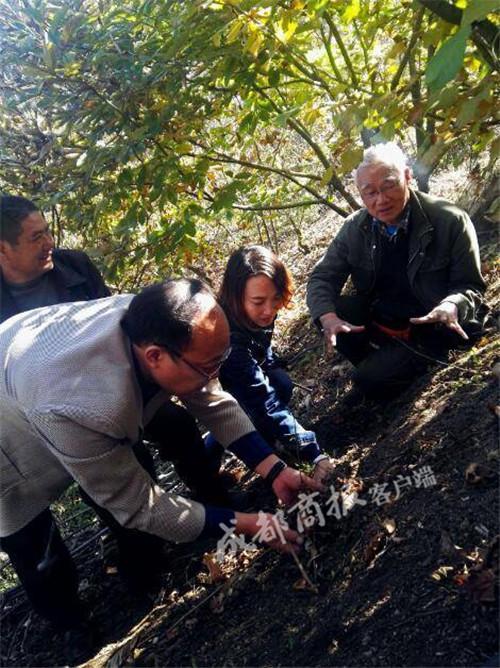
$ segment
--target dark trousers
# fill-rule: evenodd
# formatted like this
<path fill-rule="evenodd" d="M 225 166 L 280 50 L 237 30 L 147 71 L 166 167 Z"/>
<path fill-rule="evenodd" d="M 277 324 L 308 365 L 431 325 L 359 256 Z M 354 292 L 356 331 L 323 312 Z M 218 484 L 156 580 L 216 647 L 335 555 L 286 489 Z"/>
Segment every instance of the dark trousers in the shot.
<path fill-rule="evenodd" d="M 373 324 L 370 301 L 364 297 L 354 296 L 342 296 L 337 306 L 337 316 L 354 325 L 365 325 L 365 331 L 358 333 L 342 333 L 337 336 L 337 350 L 356 366 L 353 376 L 354 384 L 369 398 L 389 398 L 395 396 L 411 384 L 414 379 L 425 372 L 431 362 L 419 353 L 439 359 L 446 358 L 448 351 L 461 344 L 461 338 L 455 333 L 435 324 L 411 326 L 410 340 L 402 342 L 381 332 Z"/>
<path fill-rule="evenodd" d="M 75 565 L 55 523 L 51 511 L 47 508 L 23 528 L 0 541 L 1 549 L 7 553 L 34 609 L 61 630 L 71 628 L 83 620 L 86 615 L 78 596 L 78 579 Z M 173 461 L 180 476 L 191 486 L 207 484 L 218 471 L 223 450 L 220 446 L 212 452 L 208 452 L 194 419 L 181 407 L 169 402 L 160 408 L 145 432 L 145 437 L 155 442 L 162 458 Z M 134 590 L 139 591 L 147 586 L 161 567 L 162 546 L 164 541 L 157 536 L 121 526 L 109 511 L 97 505 L 81 487 L 82 500 L 92 507 L 101 520 L 111 531 L 117 543 L 120 573 Z M 156 476 L 152 456 L 143 443 L 134 446 L 134 453 L 139 462 L 156 482 Z"/>
<path fill-rule="evenodd" d="M 172 402 L 168 402 L 161 406 L 147 426 L 144 435 L 147 440 L 153 442 L 162 460 L 172 461 L 178 475 L 189 488 L 202 496 L 217 486 L 217 477 L 221 464 L 224 448 L 212 439 L 203 439 L 194 418 L 182 407 Z"/>

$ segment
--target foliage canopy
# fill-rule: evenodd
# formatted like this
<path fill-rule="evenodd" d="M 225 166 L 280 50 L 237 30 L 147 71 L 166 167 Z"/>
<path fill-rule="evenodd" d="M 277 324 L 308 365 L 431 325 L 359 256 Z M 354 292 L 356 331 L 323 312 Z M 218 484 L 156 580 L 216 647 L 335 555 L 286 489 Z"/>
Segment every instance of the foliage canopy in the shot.
<path fill-rule="evenodd" d="M 345 215 L 359 206 L 349 187 L 349 175 L 368 143 L 396 138 L 412 148 L 423 183 L 440 161 L 466 143 L 476 152 L 488 150 L 494 162 L 500 146 L 495 134 L 495 89 L 498 73 L 498 20 L 494 0 L 414 0 L 170 0 L 162 3 L 154 0 L 4 0 L 0 8 L 1 153 L 0 186 L 6 190 L 25 194 L 51 209 L 58 239 L 72 235 L 106 265 L 109 279 L 119 287 L 135 287 L 153 266 L 159 273 L 188 262 L 203 240 L 197 224 L 203 219 L 216 227 L 229 218 L 242 227 L 276 221 L 299 228 L 294 220 L 298 213 L 319 204 Z"/>

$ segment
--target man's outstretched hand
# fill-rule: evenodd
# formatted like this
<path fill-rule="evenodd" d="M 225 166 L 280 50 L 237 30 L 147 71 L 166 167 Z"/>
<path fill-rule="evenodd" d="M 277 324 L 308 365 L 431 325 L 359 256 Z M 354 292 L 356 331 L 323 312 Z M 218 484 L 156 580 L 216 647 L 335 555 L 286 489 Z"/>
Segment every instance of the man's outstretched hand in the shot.
<path fill-rule="evenodd" d="M 268 547 L 283 552 L 294 552 L 299 551 L 305 539 L 297 531 L 282 525 L 281 530 L 281 536 L 274 531 L 262 532 L 263 524 L 265 521 L 272 528 L 277 518 L 270 513 L 246 513 L 236 512 L 235 517 L 236 521 L 235 532 L 242 533 L 250 538 L 254 538 L 259 532 L 261 536 L 259 541 L 262 546 Z"/>
<path fill-rule="evenodd" d="M 458 311 L 457 307 L 454 303 L 444 301 L 430 311 L 427 315 L 420 317 L 410 318 L 410 322 L 415 325 L 437 323 L 441 323 L 453 331 L 454 331 L 466 340 L 468 340 L 468 336 L 458 322 Z"/>
<path fill-rule="evenodd" d="M 331 354 L 336 346 L 337 342 L 337 335 L 341 333 L 355 333 L 365 331 L 365 326 L 356 326 L 340 318 L 334 313 L 327 313 L 320 317 L 320 320 L 323 330 L 327 354 Z"/>

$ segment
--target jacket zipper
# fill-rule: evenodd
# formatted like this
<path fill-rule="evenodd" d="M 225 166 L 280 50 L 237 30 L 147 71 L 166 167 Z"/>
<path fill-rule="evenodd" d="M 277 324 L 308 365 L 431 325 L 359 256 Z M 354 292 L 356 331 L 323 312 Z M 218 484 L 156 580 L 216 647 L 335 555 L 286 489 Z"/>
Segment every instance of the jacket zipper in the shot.
<path fill-rule="evenodd" d="M 373 276 L 372 283 L 370 287 L 370 293 L 374 289 L 376 281 L 376 273 L 375 252 L 377 249 L 377 244 L 375 240 L 375 235 L 372 227 L 371 241 L 370 239 L 371 246 L 371 250 L 370 254 L 372 263 L 373 271 Z"/>

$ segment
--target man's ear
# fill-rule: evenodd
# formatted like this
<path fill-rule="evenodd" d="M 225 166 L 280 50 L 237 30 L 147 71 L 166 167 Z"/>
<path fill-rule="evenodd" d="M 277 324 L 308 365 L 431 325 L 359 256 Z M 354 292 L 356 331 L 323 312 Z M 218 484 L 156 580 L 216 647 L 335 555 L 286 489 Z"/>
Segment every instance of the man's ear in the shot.
<path fill-rule="evenodd" d="M 408 166 L 406 167 L 405 168 L 404 175 L 405 181 L 408 185 L 410 183 L 413 177 L 413 175 L 411 167 Z"/>
<path fill-rule="evenodd" d="M 143 357 L 148 366 L 152 369 L 156 369 L 160 364 L 168 353 L 164 349 L 157 345 L 153 344 L 148 344 L 143 350 Z"/>

